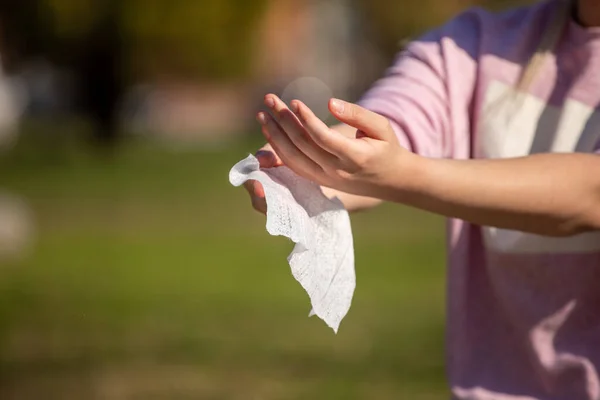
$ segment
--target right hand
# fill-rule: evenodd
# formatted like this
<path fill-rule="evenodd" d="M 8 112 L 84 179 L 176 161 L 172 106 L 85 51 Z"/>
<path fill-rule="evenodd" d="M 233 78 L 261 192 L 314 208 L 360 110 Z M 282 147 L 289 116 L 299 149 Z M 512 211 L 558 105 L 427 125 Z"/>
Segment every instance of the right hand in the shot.
<path fill-rule="evenodd" d="M 252 180 L 248 180 L 244 185 L 250 196 L 253 208 L 260 213 L 266 214 L 267 208 L 263 186 L 258 181 Z M 261 168 L 269 168 L 282 166 L 284 164 L 272 148 L 270 144 L 267 144 L 259 150 L 255 155 L 259 162 Z"/>
<path fill-rule="evenodd" d="M 263 186 L 258 182 L 253 180 L 248 180 L 244 185 L 250 196 L 253 208 L 261 213 L 266 214 L 267 208 Z M 265 144 L 255 155 L 259 162 L 261 168 L 269 168 L 283 166 L 283 162 L 271 146 L 270 144 Z M 333 128 L 343 135 L 353 139 L 358 134 L 356 129 L 349 126 L 341 124 Z M 267 95 L 265 98 L 265 105 L 268 107 L 267 99 L 272 99 L 276 106 L 277 110 L 289 109 L 285 104 L 275 96 Z M 340 192 L 334 194 L 339 197 Z M 328 189 L 323 188 L 324 191 Z"/>

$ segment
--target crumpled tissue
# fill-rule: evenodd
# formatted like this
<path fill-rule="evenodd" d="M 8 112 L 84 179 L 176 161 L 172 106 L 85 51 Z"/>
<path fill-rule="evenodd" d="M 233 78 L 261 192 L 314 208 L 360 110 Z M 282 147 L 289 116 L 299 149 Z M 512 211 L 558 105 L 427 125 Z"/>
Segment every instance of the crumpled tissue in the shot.
<path fill-rule="evenodd" d="M 316 315 L 337 333 L 340 324 L 350 308 L 356 284 L 354 265 L 353 239 L 349 215 L 340 201 L 336 198 L 330 199 L 324 195 L 318 185 L 297 175 L 285 166 L 261 169 L 258 160 L 251 154 L 232 168 L 229 175 L 230 184 L 240 186 L 249 180 L 259 181 L 264 188 L 267 207 L 266 229 L 272 236 L 283 236 L 292 240 L 295 245 L 288 259 L 292 274 L 308 294 L 312 308 L 309 316 Z"/>

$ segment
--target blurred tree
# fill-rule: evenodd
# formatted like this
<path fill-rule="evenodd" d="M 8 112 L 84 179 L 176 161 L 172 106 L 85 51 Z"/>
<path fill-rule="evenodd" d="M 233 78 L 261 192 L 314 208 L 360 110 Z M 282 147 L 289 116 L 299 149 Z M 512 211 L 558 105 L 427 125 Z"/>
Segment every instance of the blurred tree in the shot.
<path fill-rule="evenodd" d="M 41 57 L 74 72 L 76 79 L 76 103 L 79 111 L 92 119 L 95 136 L 99 143 L 114 144 L 117 138 L 116 115 L 118 102 L 127 85 L 136 81 L 187 80 L 214 82 L 228 80 L 242 79 L 250 75 L 257 26 L 269 0 L 64 0 L 22 0 L 0 2 L 0 20 L 3 42 L 8 44 L 10 65 L 18 66 L 24 60 Z"/>
<path fill-rule="evenodd" d="M 166 75 L 211 80 L 242 78 L 248 72 L 251 57 L 253 34 L 269 0 L 139 0 L 117 1 L 79 0 L 44 0 L 51 6 L 58 36 L 64 41 L 71 42 L 89 34 L 107 14 L 113 14 L 126 51 L 124 65 L 132 77 L 141 78 Z"/>
<path fill-rule="evenodd" d="M 48 50 L 53 61 L 68 68 L 74 73 L 75 83 L 74 103 L 76 111 L 89 119 L 92 123 L 94 141 L 104 149 L 112 149 L 118 140 L 118 106 L 125 89 L 125 80 L 123 68 L 125 61 L 125 43 L 123 39 L 122 28 L 119 24 L 121 12 L 121 2 L 117 0 L 94 1 L 90 0 L 44 0 L 50 12 L 50 19 L 53 24 L 53 33 L 56 38 L 56 45 Z"/>
<path fill-rule="evenodd" d="M 133 71 L 142 76 L 165 76 L 174 75 L 212 81 L 229 80 L 247 77 L 250 71 L 254 41 L 256 37 L 257 26 L 268 2 L 267 0 L 205 0 L 198 1 L 179 0 L 131 0 L 123 2 L 122 22 L 131 53 L 129 59 Z"/>
<path fill-rule="evenodd" d="M 118 124 L 119 104 L 125 90 L 125 80 L 123 68 L 125 51 L 121 31 L 118 22 L 119 15 L 116 1 L 112 1 L 112 6 L 106 8 L 100 16 L 92 24 L 81 47 L 81 53 L 75 66 L 79 80 L 78 91 L 83 114 L 88 116 L 94 123 L 94 137 L 103 148 L 112 148 L 118 138 Z"/>
<path fill-rule="evenodd" d="M 193 80 L 197 82 L 216 82 L 248 79 L 252 74 L 254 53 L 265 11 L 281 0 L 29 0 L 10 1 L 0 1 L 0 26 L 2 33 L 0 40 L 8 44 L 5 53 L 9 65 L 18 65 L 24 58 L 40 56 L 75 72 L 79 88 L 77 97 L 80 110 L 95 122 L 95 136 L 99 142 L 110 144 L 116 141 L 116 108 L 123 92 L 128 85 L 137 81 L 162 81 Z M 361 29 L 367 28 L 371 41 L 390 58 L 398 51 L 401 42 L 445 21 L 469 6 L 481 5 L 499 8 L 532 2 L 523 0 L 422 0 L 418 2 L 379 0 L 352 0 L 361 10 Z"/>
<path fill-rule="evenodd" d="M 53 46 L 54 40 L 51 21 L 49 17 L 49 10 L 43 0 L 22 0 L 18 1 L 0 1 L 0 55 L 4 67 L 7 71 L 11 72 L 18 68 L 24 59 L 44 53 L 46 49 Z"/>

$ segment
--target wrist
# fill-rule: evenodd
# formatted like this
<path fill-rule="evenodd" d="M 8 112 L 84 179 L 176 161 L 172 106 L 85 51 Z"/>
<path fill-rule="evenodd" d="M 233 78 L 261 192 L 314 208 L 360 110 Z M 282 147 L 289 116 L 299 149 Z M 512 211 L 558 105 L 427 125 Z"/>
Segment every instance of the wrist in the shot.
<path fill-rule="evenodd" d="M 430 177 L 430 173 L 435 167 L 436 160 L 424 157 L 408 151 L 404 151 L 397 155 L 390 164 L 390 171 L 387 175 L 382 188 L 382 195 L 385 200 L 401 203 L 414 206 L 418 206 L 419 200 L 424 195 L 429 184 Z"/>

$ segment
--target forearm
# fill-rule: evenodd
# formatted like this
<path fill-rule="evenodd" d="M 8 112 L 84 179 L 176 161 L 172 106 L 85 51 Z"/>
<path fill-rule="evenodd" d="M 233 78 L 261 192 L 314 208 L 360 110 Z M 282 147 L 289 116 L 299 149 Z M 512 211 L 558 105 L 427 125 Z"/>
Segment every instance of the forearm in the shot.
<path fill-rule="evenodd" d="M 350 212 L 357 212 L 367 210 L 372 208 L 382 203 L 382 201 L 378 199 L 367 197 L 355 195 L 343 192 L 330 188 L 322 187 L 322 190 L 325 195 L 330 198 L 337 197 L 343 204 L 346 209 Z"/>
<path fill-rule="evenodd" d="M 522 158 L 493 160 L 463 160 L 427 159 L 412 155 L 414 161 L 403 165 L 412 165 L 408 171 L 398 173 L 392 180 L 384 197 L 389 200 L 400 202 L 442 215 L 461 219 L 480 225 L 516 230 L 551 236 L 567 236 L 586 231 L 600 229 L 600 156 L 581 154 L 542 154 Z"/>

